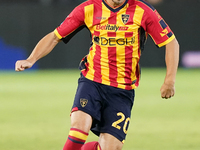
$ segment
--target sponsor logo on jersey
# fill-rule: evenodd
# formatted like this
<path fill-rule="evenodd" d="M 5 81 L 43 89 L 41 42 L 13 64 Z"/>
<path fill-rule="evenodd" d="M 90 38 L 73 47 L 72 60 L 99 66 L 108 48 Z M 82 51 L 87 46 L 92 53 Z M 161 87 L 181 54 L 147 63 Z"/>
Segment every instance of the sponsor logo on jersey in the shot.
<path fill-rule="evenodd" d="M 97 20 L 106 20 L 108 18 L 104 17 L 96 17 Z"/>
<path fill-rule="evenodd" d="M 164 29 L 160 34 L 162 37 L 168 34 L 169 33 L 167 29 Z"/>
<path fill-rule="evenodd" d="M 135 43 L 135 37 L 123 38 L 110 38 L 102 37 L 94 36 L 94 42 L 99 45 L 106 46 L 110 46 L 123 45 L 127 45 L 125 46 L 131 45 Z"/>
<path fill-rule="evenodd" d="M 81 106 L 84 107 L 87 105 L 88 101 L 89 100 L 81 98 L 80 101 Z"/>
<path fill-rule="evenodd" d="M 124 26 L 120 26 L 107 24 L 108 25 L 98 25 L 96 26 L 96 30 L 107 30 L 116 32 L 119 31 L 124 31 L 128 30 L 129 27 Z"/>

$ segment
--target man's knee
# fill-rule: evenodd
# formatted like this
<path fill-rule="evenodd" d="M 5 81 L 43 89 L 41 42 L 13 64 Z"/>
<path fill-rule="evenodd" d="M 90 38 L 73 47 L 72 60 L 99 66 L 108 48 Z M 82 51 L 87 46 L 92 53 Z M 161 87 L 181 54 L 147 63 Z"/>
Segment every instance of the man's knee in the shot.
<path fill-rule="evenodd" d="M 101 133 L 99 139 L 99 143 L 101 147 L 101 150 L 121 150 L 123 146 L 123 143 L 115 137 L 110 134 L 106 133 Z"/>
<path fill-rule="evenodd" d="M 76 128 L 81 130 L 85 132 L 89 132 L 90 129 L 92 124 L 92 117 L 88 114 L 82 111 L 78 110 L 79 111 L 75 111 L 71 113 L 71 126 L 72 128 Z"/>

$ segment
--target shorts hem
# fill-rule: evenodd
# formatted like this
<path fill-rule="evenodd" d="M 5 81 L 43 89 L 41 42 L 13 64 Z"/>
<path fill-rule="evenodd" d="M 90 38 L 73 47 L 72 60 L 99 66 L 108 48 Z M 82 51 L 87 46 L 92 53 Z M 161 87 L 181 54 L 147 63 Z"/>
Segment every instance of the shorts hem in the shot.
<path fill-rule="evenodd" d="M 100 133 L 107 133 L 113 136 L 123 143 L 123 142 L 125 139 L 121 137 L 118 137 L 118 135 L 116 133 L 108 131 L 109 130 L 101 130 Z"/>

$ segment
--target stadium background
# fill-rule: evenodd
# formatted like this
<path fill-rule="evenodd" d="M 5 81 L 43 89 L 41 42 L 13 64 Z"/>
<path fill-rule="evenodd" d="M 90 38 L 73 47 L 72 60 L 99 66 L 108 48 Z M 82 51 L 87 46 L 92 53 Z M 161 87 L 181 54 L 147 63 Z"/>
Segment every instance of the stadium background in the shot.
<path fill-rule="evenodd" d="M 88 52 L 88 47 L 90 43 L 89 34 L 86 29 L 77 34 L 67 45 L 60 43 L 52 53 L 38 62 L 33 71 L 15 72 L 14 67 L 15 61 L 19 59 L 25 59 L 30 53 L 38 41 L 62 22 L 67 15 L 81 0 L 0 0 L 0 150 L 54 150 L 62 148 L 70 128 L 70 112 L 76 90 L 79 73 L 78 67 L 80 59 Z M 200 150 L 200 121 L 199 116 L 200 112 L 199 89 L 200 82 L 199 77 L 199 67 L 194 69 L 184 67 L 182 61 L 185 55 L 190 53 L 194 54 L 191 60 L 198 63 L 200 59 L 199 53 L 200 49 L 199 44 L 200 4 L 200 0 L 150 0 L 153 1 L 164 1 L 155 6 L 175 33 L 179 41 L 181 49 L 180 59 L 180 67 L 177 74 L 176 83 L 176 96 L 169 100 L 164 100 L 160 97 L 160 93 L 159 89 L 163 82 L 165 74 L 164 52 L 164 48 L 158 49 L 149 38 L 144 52 L 141 59 L 142 71 L 142 75 L 139 88 L 136 89 L 136 97 L 130 125 L 125 144 L 123 150 Z M 87 141 L 94 141 L 98 139 L 94 134 L 90 133 Z"/>
<path fill-rule="evenodd" d="M 76 5 L 78 5 L 82 0 L 31 0 L 0 0 L 0 69 L 14 69 L 14 64 L 17 59 L 25 59 L 31 52 L 35 45 L 43 36 L 52 31 L 60 24 Z M 200 29 L 199 31 L 200 18 L 199 16 L 200 12 L 199 8 L 200 4 L 200 0 L 165 0 L 160 4 L 155 6 L 155 7 L 174 32 L 181 46 L 180 61 L 180 66 L 183 66 L 182 61 L 182 56 L 189 51 L 200 51 L 199 42 Z M 35 68 L 44 69 L 78 68 L 79 60 L 88 53 L 88 48 L 90 44 L 90 35 L 88 31 L 84 29 L 72 38 L 68 44 L 60 43 L 56 48 L 49 56 L 42 59 L 35 65 Z M 141 67 L 165 67 L 164 56 L 164 48 L 157 48 L 154 44 L 149 36 L 145 50 L 141 58 Z"/>

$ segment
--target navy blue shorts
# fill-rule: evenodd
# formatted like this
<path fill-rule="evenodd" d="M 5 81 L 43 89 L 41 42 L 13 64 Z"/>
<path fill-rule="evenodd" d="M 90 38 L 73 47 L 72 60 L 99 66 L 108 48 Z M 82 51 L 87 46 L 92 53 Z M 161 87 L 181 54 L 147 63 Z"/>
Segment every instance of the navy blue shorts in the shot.
<path fill-rule="evenodd" d="M 127 132 L 130 120 L 132 105 L 133 107 L 134 97 L 134 90 L 126 90 L 105 85 L 95 82 L 85 78 L 84 76 L 81 76 L 78 81 L 78 86 L 72 110 L 80 110 L 87 113 L 92 116 L 93 120 L 93 122 L 91 130 L 92 132 L 99 136 L 101 132 L 102 133 L 108 133 L 112 135 L 121 141 L 124 142 Z"/>

